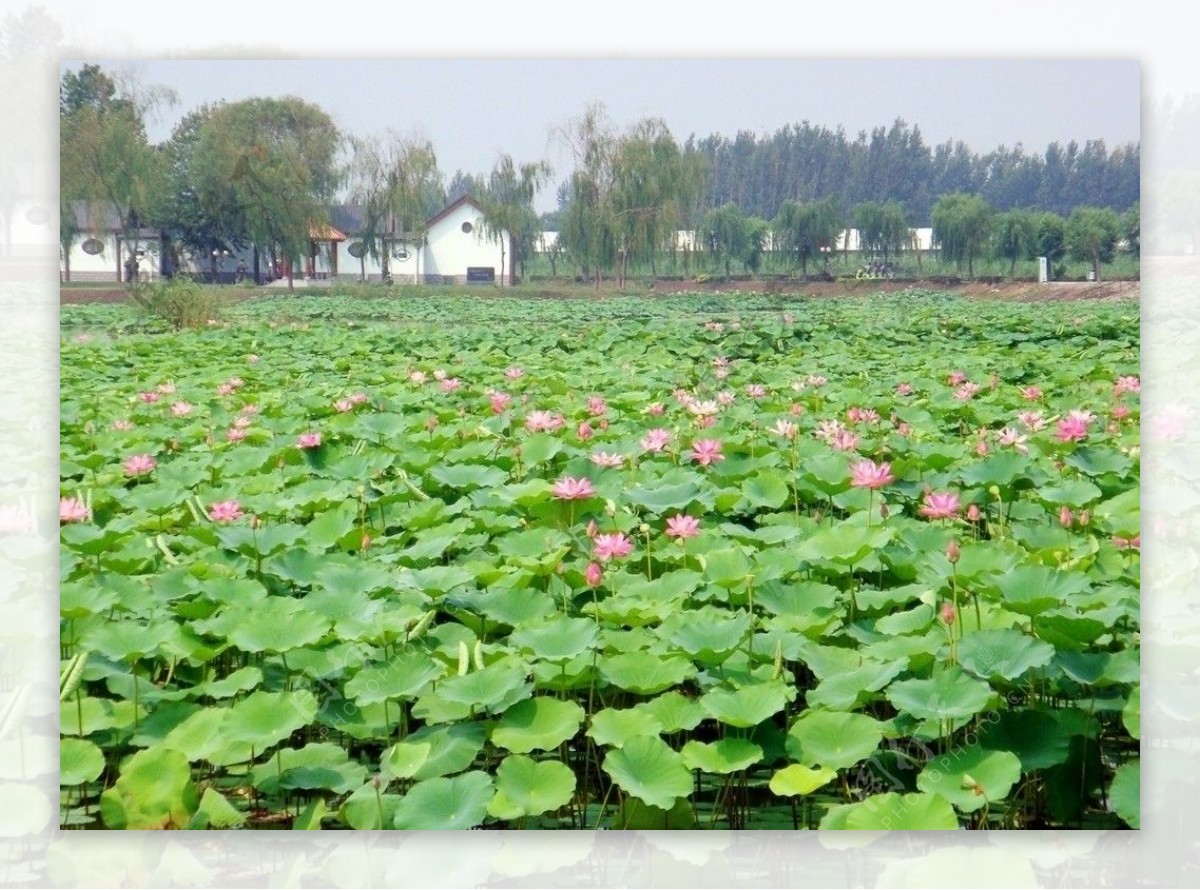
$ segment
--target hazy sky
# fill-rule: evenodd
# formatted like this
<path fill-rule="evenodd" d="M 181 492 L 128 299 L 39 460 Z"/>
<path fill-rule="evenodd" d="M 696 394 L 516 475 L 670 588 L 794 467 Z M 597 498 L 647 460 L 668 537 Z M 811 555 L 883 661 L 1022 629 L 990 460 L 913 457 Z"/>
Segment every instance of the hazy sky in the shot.
<path fill-rule="evenodd" d="M 99 60 L 107 67 L 129 67 L 143 83 L 168 85 L 177 91 L 180 103 L 151 124 L 151 139 L 164 140 L 179 117 L 201 103 L 257 96 L 296 95 L 324 107 L 343 130 L 360 135 L 377 134 L 390 128 L 404 134 L 419 133 L 433 142 L 441 170 L 448 178 L 457 169 L 485 174 L 503 151 L 519 162 L 544 158 L 555 167 L 556 180 L 566 175 L 571 163 L 552 131 L 567 125 L 592 102 L 603 102 L 611 122 L 622 129 L 643 116 L 662 117 L 678 140 L 720 132 L 733 138 L 740 129 L 762 135 L 803 120 L 833 129 L 843 127 L 849 137 L 900 118 L 919 127 L 927 144 L 961 139 L 977 152 L 1019 143 L 1038 153 L 1053 141 L 1104 139 L 1109 147 L 1140 140 L 1140 67 L 1137 61 L 1083 60 L 821 60 L 723 59 L 577 60 L 344 60 Z M 554 187 L 548 187 L 538 199 L 539 210 L 554 207 Z"/>

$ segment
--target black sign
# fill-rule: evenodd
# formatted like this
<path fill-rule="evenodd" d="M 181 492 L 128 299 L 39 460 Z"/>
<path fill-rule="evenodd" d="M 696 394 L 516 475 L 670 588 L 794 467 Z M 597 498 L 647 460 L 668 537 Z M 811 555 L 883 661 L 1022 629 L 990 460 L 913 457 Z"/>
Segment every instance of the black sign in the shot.
<path fill-rule="evenodd" d="M 467 283 L 495 283 L 495 267 L 467 267 Z"/>

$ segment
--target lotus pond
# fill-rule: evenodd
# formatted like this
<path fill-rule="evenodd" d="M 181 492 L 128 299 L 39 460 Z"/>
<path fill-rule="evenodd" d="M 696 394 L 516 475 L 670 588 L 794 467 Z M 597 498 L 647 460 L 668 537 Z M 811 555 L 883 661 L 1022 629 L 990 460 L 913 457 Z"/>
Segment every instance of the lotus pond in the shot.
<path fill-rule="evenodd" d="M 74 828 L 581 829 L 657 828 L 776 829 L 1137 828 L 1139 812 L 1139 314 L 1133 303 L 998 304 L 914 291 L 899 295 L 824 301 L 751 294 L 591 300 L 276 298 L 242 304 L 204 331 L 169 332 L 119 306 L 64 306 L 61 317 L 61 826 Z"/>

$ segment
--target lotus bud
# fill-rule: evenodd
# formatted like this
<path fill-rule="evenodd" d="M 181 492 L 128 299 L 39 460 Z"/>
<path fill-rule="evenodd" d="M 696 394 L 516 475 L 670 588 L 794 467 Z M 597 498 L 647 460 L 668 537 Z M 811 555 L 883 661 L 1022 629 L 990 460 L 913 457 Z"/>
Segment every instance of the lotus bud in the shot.
<path fill-rule="evenodd" d="M 1065 528 L 1070 528 L 1073 523 L 1074 518 L 1072 513 L 1068 507 L 1062 506 L 1059 512 L 1059 523 Z"/>
<path fill-rule="evenodd" d="M 644 535 L 650 532 L 650 525 L 644 522 L 639 525 L 639 532 Z"/>
<path fill-rule="evenodd" d="M 595 588 L 599 586 L 602 580 L 603 571 L 600 565 L 595 562 L 590 562 L 587 567 L 585 574 L 586 581 L 589 587 Z"/>
<path fill-rule="evenodd" d="M 1078 521 L 1081 526 L 1089 526 L 1091 515 L 1089 510 L 1083 510 L 1078 517 Z"/>
<path fill-rule="evenodd" d="M 617 511 L 617 507 L 614 501 L 610 499 L 605 499 L 605 512 L 607 516 L 612 517 L 616 515 Z"/>
<path fill-rule="evenodd" d="M 588 538 L 594 538 L 599 532 L 598 527 L 593 519 L 588 522 L 585 532 Z"/>
<path fill-rule="evenodd" d="M 952 539 L 946 547 L 946 557 L 951 564 L 955 564 L 959 561 L 961 554 L 961 549 L 956 539 Z"/>
<path fill-rule="evenodd" d="M 997 500 L 1001 500 L 1001 493 L 999 487 L 996 485 L 991 485 L 988 489 L 989 494 L 990 494 Z"/>
<path fill-rule="evenodd" d="M 972 522 L 978 522 L 981 518 L 981 512 L 977 505 L 973 504 L 968 506 L 966 514 L 968 520 Z"/>
<path fill-rule="evenodd" d="M 943 622 L 947 624 L 951 624 L 955 621 L 956 615 L 953 605 L 949 602 L 944 602 L 940 611 L 940 617 Z"/>
<path fill-rule="evenodd" d="M 360 546 L 360 550 L 366 551 L 370 549 L 372 542 L 372 538 L 368 533 L 364 532 L 361 539 Z"/>
<path fill-rule="evenodd" d="M 882 502 L 879 509 L 880 517 L 885 520 L 889 517 L 890 513 L 889 509 L 886 503 Z"/>

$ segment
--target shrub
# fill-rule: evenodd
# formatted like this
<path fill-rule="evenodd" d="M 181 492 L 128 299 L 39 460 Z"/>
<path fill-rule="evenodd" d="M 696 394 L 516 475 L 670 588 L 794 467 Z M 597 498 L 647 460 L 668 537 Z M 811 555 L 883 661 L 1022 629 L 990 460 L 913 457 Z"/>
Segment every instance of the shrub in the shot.
<path fill-rule="evenodd" d="M 177 277 L 164 282 L 145 284 L 134 287 L 131 291 L 132 298 L 144 311 L 165 321 L 176 329 L 205 327 L 210 319 L 219 318 L 225 303 L 223 295 L 214 288 L 206 287 L 186 277 Z"/>

